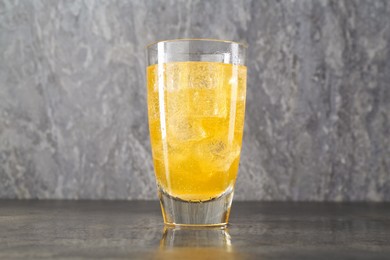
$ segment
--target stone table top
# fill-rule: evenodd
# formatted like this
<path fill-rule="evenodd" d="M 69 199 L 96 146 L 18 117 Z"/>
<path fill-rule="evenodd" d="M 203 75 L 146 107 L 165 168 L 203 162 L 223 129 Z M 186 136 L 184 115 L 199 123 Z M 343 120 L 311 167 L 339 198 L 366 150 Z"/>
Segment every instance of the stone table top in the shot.
<path fill-rule="evenodd" d="M 390 203 L 380 203 L 266 202 L 234 202 L 228 229 L 164 229 L 158 201 L 72 201 L 0 200 L 0 259 L 226 259 L 383 259 L 390 259 Z"/>

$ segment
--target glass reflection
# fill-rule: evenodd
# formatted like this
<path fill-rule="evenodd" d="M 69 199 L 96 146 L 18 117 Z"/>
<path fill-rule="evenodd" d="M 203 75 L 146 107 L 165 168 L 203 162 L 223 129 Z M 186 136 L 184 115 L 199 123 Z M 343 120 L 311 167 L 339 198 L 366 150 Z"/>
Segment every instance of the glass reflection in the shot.
<path fill-rule="evenodd" d="M 227 228 L 206 228 L 202 229 L 196 228 L 175 228 L 165 227 L 160 243 L 160 248 L 156 256 L 156 259 L 223 259 L 227 260 L 232 259 L 242 259 L 233 249 L 230 236 Z"/>

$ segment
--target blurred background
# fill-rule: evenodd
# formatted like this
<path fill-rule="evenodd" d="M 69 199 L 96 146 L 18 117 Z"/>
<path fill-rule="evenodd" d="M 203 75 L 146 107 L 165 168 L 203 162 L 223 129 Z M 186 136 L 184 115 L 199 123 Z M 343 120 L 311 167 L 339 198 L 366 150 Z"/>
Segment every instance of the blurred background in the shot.
<path fill-rule="evenodd" d="M 0 0 L 0 198 L 43 199 L 157 199 L 148 131 L 145 78 L 145 45 L 158 40 L 199 37 L 241 41 L 249 44 L 247 108 L 243 149 L 235 199 L 243 200 L 390 201 L 390 1 L 259 1 L 255 0 L 175 1 L 156 0 L 138 1 L 80 1 Z"/>

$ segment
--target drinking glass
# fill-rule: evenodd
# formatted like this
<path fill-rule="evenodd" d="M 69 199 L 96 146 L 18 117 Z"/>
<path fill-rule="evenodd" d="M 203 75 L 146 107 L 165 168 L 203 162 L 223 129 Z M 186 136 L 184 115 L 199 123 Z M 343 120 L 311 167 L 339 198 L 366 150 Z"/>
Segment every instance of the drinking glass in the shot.
<path fill-rule="evenodd" d="M 164 221 L 166 225 L 205 226 L 222 226 L 228 223 L 229 216 L 239 164 L 244 122 L 246 91 L 246 75 L 245 58 L 246 46 L 237 42 L 206 39 L 177 39 L 154 43 L 147 47 L 147 72 L 148 114 L 151 144 L 159 197 Z"/>

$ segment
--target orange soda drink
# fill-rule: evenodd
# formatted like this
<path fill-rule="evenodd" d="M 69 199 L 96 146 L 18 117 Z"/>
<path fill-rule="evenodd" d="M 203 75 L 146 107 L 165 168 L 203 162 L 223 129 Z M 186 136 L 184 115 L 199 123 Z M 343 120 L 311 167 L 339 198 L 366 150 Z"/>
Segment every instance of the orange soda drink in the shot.
<path fill-rule="evenodd" d="M 246 66 L 228 64 L 217 62 L 187 61 L 185 62 L 171 62 L 160 64 L 155 64 L 147 67 L 148 109 L 149 124 L 156 180 L 160 190 L 170 196 L 184 201 L 195 202 L 209 201 L 233 190 L 238 171 L 244 124 L 246 87 Z"/>

